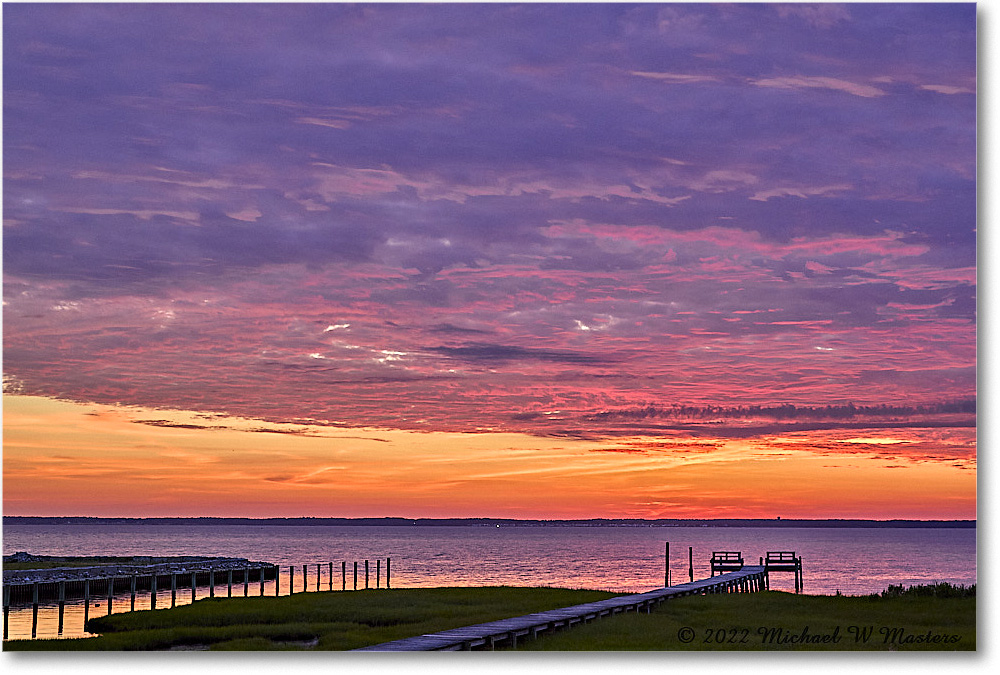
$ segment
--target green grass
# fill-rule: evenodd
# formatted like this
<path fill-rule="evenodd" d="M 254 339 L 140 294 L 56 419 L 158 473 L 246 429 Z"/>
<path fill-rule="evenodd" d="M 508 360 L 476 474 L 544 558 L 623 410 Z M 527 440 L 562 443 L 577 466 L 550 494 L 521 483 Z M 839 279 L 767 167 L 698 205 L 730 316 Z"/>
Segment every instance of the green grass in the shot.
<path fill-rule="evenodd" d="M 976 650 L 976 597 L 939 597 L 915 594 L 852 597 L 798 595 L 773 591 L 764 593 L 692 596 L 669 600 L 648 614 L 633 613 L 618 615 L 518 644 L 518 651 L 693 651 L 847 651 Z M 929 630 L 931 636 L 959 636 L 956 642 L 916 642 L 916 636 L 927 636 Z M 829 635 L 829 642 L 798 642 L 804 631 L 807 638 L 820 640 Z M 861 637 L 866 629 L 872 630 L 867 642 Z"/>
<path fill-rule="evenodd" d="M 91 619 L 87 626 L 101 637 L 70 640 L 19 640 L 4 642 L 4 650 L 162 650 L 176 648 L 207 648 L 219 650 L 346 650 L 397 639 L 599 600 L 615 595 L 607 592 L 541 588 L 488 587 L 484 588 L 386 589 L 351 592 L 300 593 L 293 596 L 208 599 L 174 609 L 125 613 Z M 739 650 L 881 650 L 976 650 L 976 607 L 975 588 L 937 587 L 891 588 L 879 596 L 813 596 L 776 592 L 695 596 L 669 600 L 650 613 L 622 614 L 518 643 L 518 650 L 558 651 Z M 916 641 L 928 637 L 958 636 L 954 642 Z M 871 629 L 867 642 L 858 633 Z M 819 642 L 795 640 L 804 635 Z"/>
<path fill-rule="evenodd" d="M 131 612 L 90 619 L 88 630 L 101 633 L 101 637 L 59 640 L 15 640 L 4 642 L 4 650 L 160 650 L 204 645 L 212 649 L 278 650 L 283 649 L 346 650 L 402 638 L 604 599 L 616 595 L 609 592 L 544 588 L 489 587 L 485 588 L 389 589 L 342 592 L 299 593 L 294 596 L 208 599 L 168 610 Z"/>

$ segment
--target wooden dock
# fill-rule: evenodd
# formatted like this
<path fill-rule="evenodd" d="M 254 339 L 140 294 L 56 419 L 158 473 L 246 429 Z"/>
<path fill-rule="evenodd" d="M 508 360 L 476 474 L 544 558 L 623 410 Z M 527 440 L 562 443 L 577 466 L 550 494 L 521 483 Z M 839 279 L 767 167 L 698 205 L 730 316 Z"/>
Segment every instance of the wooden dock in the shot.
<path fill-rule="evenodd" d="M 91 566 L 43 567 L 20 570 L 3 570 L 3 640 L 9 639 L 9 617 L 12 610 L 32 609 L 31 638 L 36 638 L 40 606 L 58 599 L 58 635 L 63 635 L 65 606 L 82 604 L 84 630 L 89 619 L 92 599 L 104 602 L 103 614 L 113 614 L 115 605 L 135 612 L 137 595 L 148 595 L 149 609 L 156 610 L 158 597 L 169 591 L 169 608 L 185 603 L 182 591 L 192 604 L 198 598 L 198 589 L 202 590 L 202 597 L 215 598 L 217 589 L 232 599 L 234 584 L 237 588 L 237 597 L 249 597 L 253 594 L 265 595 L 265 581 L 273 581 L 270 593 L 275 597 L 311 591 L 335 590 L 334 562 L 303 564 L 301 568 L 301 584 L 296 584 L 296 566 L 284 566 L 238 558 L 179 556 L 167 558 L 140 557 L 151 564 L 105 563 Z M 372 576 L 371 560 L 364 560 L 364 588 L 391 588 L 391 558 L 386 558 L 383 572 L 382 560 L 376 560 Z M 347 561 L 341 561 L 340 590 L 348 590 Z M 359 589 L 358 562 L 354 562 L 354 591 Z M 287 570 L 287 585 L 283 586 L 281 574 Z M 308 572 L 315 567 L 314 578 Z"/>
<path fill-rule="evenodd" d="M 383 643 L 358 649 L 352 651 L 463 651 L 481 649 L 492 650 L 499 646 L 516 646 L 519 639 L 528 638 L 620 613 L 644 610 L 648 613 L 654 607 L 669 599 L 692 595 L 759 591 L 768 589 L 767 569 L 763 565 L 743 567 L 739 570 L 696 581 L 564 608 L 552 610 Z"/>

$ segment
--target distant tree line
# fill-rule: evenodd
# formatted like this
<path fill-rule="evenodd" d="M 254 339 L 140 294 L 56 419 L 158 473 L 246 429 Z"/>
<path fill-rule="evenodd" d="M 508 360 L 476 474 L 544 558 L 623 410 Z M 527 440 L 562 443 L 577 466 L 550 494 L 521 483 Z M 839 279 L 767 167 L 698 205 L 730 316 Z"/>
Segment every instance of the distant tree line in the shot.
<path fill-rule="evenodd" d="M 594 421 L 631 420 L 654 418 L 689 419 L 716 419 L 720 418 L 737 419 L 757 418 L 778 419 L 850 419 L 858 417 L 909 417 L 921 415 L 957 414 L 976 414 L 976 399 L 963 400 L 916 406 L 883 404 L 875 405 L 857 405 L 850 403 L 839 405 L 813 406 L 797 406 L 790 403 L 770 406 L 753 405 L 735 406 L 699 406 L 675 404 L 668 407 L 661 407 L 650 404 L 641 408 L 606 411 L 587 415 L 586 419 Z"/>

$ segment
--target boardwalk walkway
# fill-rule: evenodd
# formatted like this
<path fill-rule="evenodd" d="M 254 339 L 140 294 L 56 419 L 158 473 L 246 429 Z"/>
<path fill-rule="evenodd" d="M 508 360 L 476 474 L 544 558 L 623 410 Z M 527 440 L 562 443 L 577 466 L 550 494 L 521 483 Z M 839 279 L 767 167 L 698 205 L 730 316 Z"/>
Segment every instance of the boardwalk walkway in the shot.
<path fill-rule="evenodd" d="M 531 637 L 618 613 L 645 609 L 647 613 L 655 606 L 671 598 L 708 593 L 753 592 L 766 589 L 769 585 L 765 566 L 745 566 L 741 570 L 727 573 L 696 581 L 641 593 L 615 597 L 604 600 L 465 627 L 383 643 L 358 649 L 353 651 L 453 651 L 479 649 L 493 650 L 497 645 L 516 646 L 518 638 Z"/>

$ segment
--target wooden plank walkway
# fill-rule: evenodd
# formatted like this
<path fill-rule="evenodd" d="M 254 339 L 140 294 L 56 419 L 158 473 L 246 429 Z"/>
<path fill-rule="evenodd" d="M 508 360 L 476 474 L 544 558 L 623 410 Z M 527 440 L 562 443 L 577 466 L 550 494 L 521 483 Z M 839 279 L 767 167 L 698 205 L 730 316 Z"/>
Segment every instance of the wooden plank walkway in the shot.
<path fill-rule="evenodd" d="M 655 606 L 671 598 L 699 594 L 760 591 L 768 588 L 767 569 L 763 566 L 746 566 L 739 570 L 688 583 L 656 589 L 642 593 L 615 597 L 599 601 L 511 618 L 402 639 L 361 648 L 352 651 L 452 651 L 482 649 L 492 650 L 499 646 L 516 646 L 518 640 L 527 637 L 533 638 L 540 634 L 624 612 L 645 610 L 647 613 Z"/>

